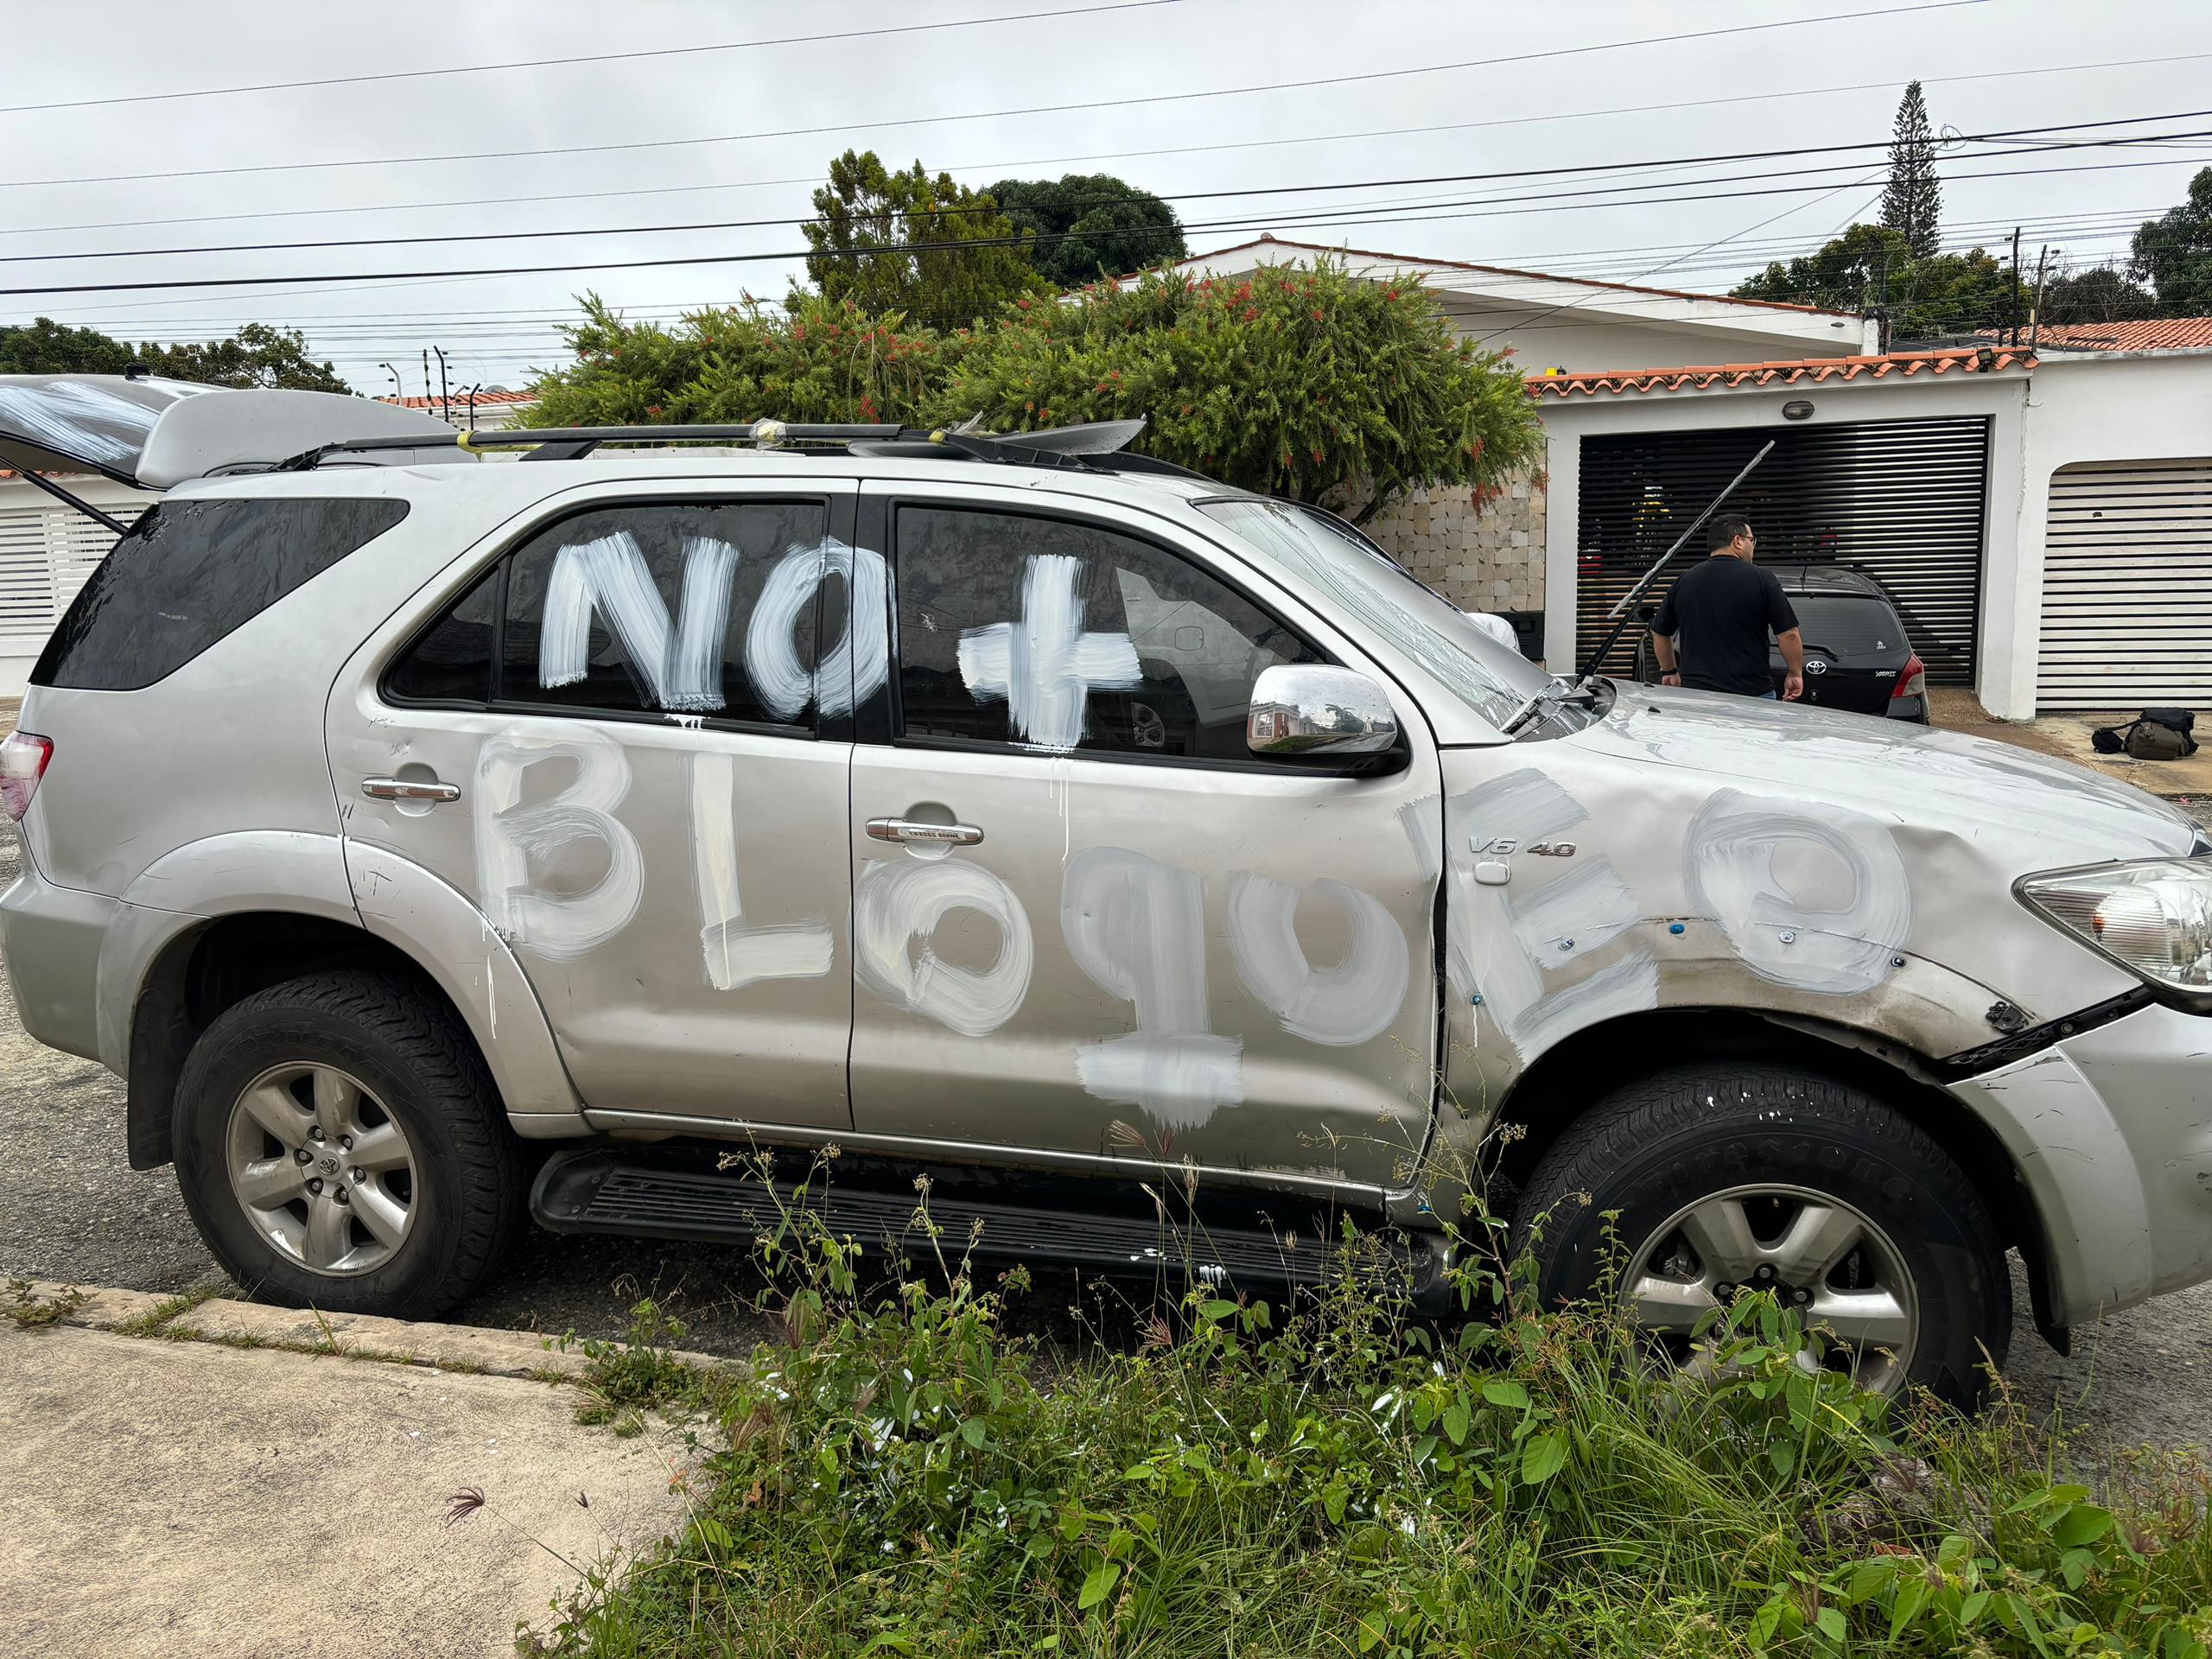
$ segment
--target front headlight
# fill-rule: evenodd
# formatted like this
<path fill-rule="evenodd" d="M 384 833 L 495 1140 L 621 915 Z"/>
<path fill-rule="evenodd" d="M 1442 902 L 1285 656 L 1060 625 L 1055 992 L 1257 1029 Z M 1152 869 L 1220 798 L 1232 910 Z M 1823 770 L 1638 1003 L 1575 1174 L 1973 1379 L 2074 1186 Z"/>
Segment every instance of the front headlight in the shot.
<path fill-rule="evenodd" d="M 2016 888 L 2023 900 L 2044 918 L 2161 990 L 2168 1000 L 2202 1011 L 2212 1010 L 2212 860 L 2177 858 L 2133 862 L 2044 874 L 2022 879 Z"/>

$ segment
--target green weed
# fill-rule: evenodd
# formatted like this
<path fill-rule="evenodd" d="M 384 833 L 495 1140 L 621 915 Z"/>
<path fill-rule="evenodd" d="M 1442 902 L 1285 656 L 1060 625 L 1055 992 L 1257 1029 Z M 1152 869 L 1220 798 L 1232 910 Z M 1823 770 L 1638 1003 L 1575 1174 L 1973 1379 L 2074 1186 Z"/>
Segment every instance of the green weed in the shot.
<path fill-rule="evenodd" d="M 1471 1319 L 1440 1332 L 1401 1306 L 1365 1241 L 1347 1227 L 1327 1289 L 1285 1312 L 1200 1286 L 1173 1307 L 1143 1311 L 1135 1344 L 1103 1344 L 1083 1364 L 1049 1366 L 1002 1323 L 1021 1274 L 979 1289 L 964 1259 L 864 1292 L 861 1249 L 793 1207 L 761 1252 L 779 1293 L 785 1338 L 716 1385 L 724 1441 L 683 1535 L 576 1607 L 545 1648 L 566 1655 L 2005 1655 L 2205 1659 L 2212 1596 L 2207 1470 L 2186 1457 L 2145 1454 L 2093 1491 L 2065 1477 L 2066 1439 L 2005 1400 L 1971 1421 L 1923 1399 L 1885 1403 L 1820 1365 L 1821 1341 L 1768 1296 L 1739 1300 L 1704 1334 L 1711 1361 L 1692 1375 L 1665 1363 L 1610 1308 L 1539 1309 L 1522 1277 L 1472 1251 L 1457 1284 Z M 606 1397 L 639 1405 L 672 1387 L 649 1344 L 609 1360 Z"/>
<path fill-rule="evenodd" d="M 75 1287 L 66 1287 L 49 1294 L 38 1291 L 33 1280 L 14 1277 L 6 1282 L 7 1297 L 0 1307 L 19 1329 L 41 1328 L 59 1323 L 89 1300 L 88 1293 Z"/>

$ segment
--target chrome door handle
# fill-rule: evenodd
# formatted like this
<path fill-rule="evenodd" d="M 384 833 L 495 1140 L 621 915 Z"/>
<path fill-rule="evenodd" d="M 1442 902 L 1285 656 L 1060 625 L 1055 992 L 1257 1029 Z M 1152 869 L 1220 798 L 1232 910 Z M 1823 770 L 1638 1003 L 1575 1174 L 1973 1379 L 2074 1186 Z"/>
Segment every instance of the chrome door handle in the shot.
<path fill-rule="evenodd" d="M 866 827 L 868 836 L 880 841 L 929 844 L 969 846 L 977 844 L 984 839 L 983 830 L 976 826 L 962 823 L 946 824 L 906 819 L 885 817 L 868 820 Z"/>
<path fill-rule="evenodd" d="M 421 782 L 380 777 L 364 779 L 361 785 L 361 793 L 372 799 L 437 803 L 459 800 L 462 792 L 457 785 L 442 782 Z"/>

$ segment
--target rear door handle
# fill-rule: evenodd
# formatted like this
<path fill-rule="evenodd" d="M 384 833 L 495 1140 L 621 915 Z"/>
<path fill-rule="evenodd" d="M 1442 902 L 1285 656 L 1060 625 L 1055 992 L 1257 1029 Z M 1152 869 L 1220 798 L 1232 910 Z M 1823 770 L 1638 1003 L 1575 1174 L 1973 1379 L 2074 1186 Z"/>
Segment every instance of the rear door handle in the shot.
<path fill-rule="evenodd" d="M 962 823 L 947 824 L 900 818 L 884 817 L 868 820 L 866 826 L 868 836 L 879 841 L 928 844 L 968 846 L 980 843 L 985 837 L 980 827 Z"/>
<path fill-rule="evenodd" d="M 381 777 L 364 779 L 361 785 L 361 793 L 372 799 L 436 803 L 459 800 L 461 791 L 458 785 L 436 781 L 425 782 Z"/>

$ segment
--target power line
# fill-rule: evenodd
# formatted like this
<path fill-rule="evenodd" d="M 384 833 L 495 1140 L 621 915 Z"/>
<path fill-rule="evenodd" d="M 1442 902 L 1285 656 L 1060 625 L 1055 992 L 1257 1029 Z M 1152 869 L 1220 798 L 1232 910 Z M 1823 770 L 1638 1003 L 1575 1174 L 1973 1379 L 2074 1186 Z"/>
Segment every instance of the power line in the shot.
<path fill-rule="evenodd" d="M 1134 149 L 949 165 L 939 170 L 950 173 L 998 173 L 1024 168 L 1409 137 L 1745 104 L 1894 88 L 1893 80 L 1788 89 L 1718 98 L 1416 126 Z M 394 203 L 380 203 L 29 226 L 9 232 L 19 236 L 104 229 L 423 211 L 449 208 L 692 194 L 819 183 L 819 173 L 777 179 L 728 181 L 715 183 Z M 2212 59 L 2210 52 L 2163 57 L 2039 67 L 1923 79 L 1928 86 L 2090 72 Z M 737 142 L 702 138 L 683 143 Z"/>
<path fill-rule="evenodd" d="M 297 283 L 385 283 L 701 265 L 783 263 L 817 257 L 868 257 L 893 252 L 972 251 L 989 247 L 1040 244 L 1071 239 L 1077 232 L 906 244 L 879 249 L 795 249 L 766 251 L 417 271 L 175 278 L 121 283 L 92 283 L 0 289 L 0 298 L 60 294 L 280 286 Z M 1400 214 L 1345 219 L 1334 215 L 1368 209 L 1328 209 L 1305 215 L 1214 221 L 1182 229 L 1250 230 L 1283 223 L 1362 225 L 1435 222 L 1448 219 L 1602 209 L 1814 192 L 1834 193 L 1839 187 L 1824 183 L 1636 198 L 1629 201 L 1550 201 L 1523 207 L 1484 207 L 1448 213 Z M 1960 181 L 2178 164 L 2172 157 L 2151 162 L 2094 164 L 2088 167 L 2031 168 L 1949 175 Z"/>
<path fill-rule="evenodd" d="M 1179 0 L 1116 0 L 1113 3 L 1058 10 L 758 40 L 583 54 L 537 60 L 379 73 L 1 106 L 0 115 L 100 107 L 402 80 L 450 77 L 486 73 L 659 59 L 964 29 L 1003 23 L 1078 16 L 1179 3 Z"/>
<path fill-rule="evenodd" d="M 969 121 L 1187 102 L 1262 92 L 1363 83 L 1743 34 L 1983 4 L 1987 0 L 1933 0 L 1929 3 L 1894 5 L 1863 11 L 1792 18 L 1444 64 L 1188 92 L 1079 101 L 1046 105 L 771 130 L 755 133 L 516 150 L 280 163 L 39 180 L 0 181 L 0 189 L 314 170 L 362 166 L 388 167 L 438 162 L 512 159 L 530 156 L 612 153 Z"/>
<path fill-rule="evenodd" d="M 0 263 L 29 263 L 481 242 L 521 241 L 564 238 L 685 233 L 740 229 L 810 227 L 819 219 L 777 218 L 562 230 L 531 230 L 322 239 L 307 241 L 0 255 Z M 1311 194 L 1356 190 L 1554 178 L 1598 172 L 1640 172 L 1890 148 L 1887 137 L 1872 141 L 1713 154 L 1698 156 L 1614 161 L 1477 173 L 1239 188 L 1166 194 L 1157 199 L 1168 201 L 1200 201 L 1243 197 Z M 2157 115 L 2079 121 L 1963 136 L 1958 143 L 1976 143 L 2088 128 L 2133 125 L 2212 116 L 2211 109 Z M 1975 159 L 2086 148 L 2153 144 L 2167 138 L 2202 138 L 2205 130 L 2144 137 L 2024 142 L 2018 149 L 1988 151 Z M 950 218 L 976 211 L 970 204 L 932 209 L 904 210 L 907 221 Z M 1147 196 L 1090 198 L 1089 209 L 1143 201 Z M 1733 181 L 1781 176 L 1785 174 L 1732 175 Z M 1553 192 L 1552 200 L 1602 192 Z M 1610 189 L 1639 188 L 1624 183 Z"/>

